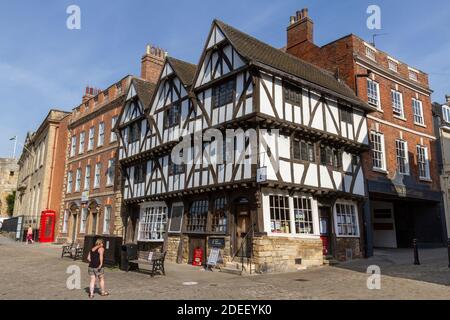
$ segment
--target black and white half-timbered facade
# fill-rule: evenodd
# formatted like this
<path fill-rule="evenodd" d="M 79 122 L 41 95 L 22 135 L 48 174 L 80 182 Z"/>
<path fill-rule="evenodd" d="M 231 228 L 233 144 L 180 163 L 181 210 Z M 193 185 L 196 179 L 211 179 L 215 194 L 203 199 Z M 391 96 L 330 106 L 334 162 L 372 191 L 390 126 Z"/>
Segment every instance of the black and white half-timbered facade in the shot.
<path fill-rule="evenodd" d="M 361 256 L 363 231 L 362 208 L 366 193 L 360 154 L 369 148 L 366 117 L 372 108 L 357 98 L 352 90 L 333 75 L 266 44 L 222 22 L 214 20 L 198 66 L 168 57 L 156 88 L 146 88 L 152 93 L 147 105 L 140 97 L 139 89 L 132 86 L 117 130 L 121 137 L 120 158 L 124 175 L 124 200 L 127 205 L 130 221 L 128 240 L 167 250 L 169 260 L 192 263 L 195 251 L 202 250 L 204 264 L 212 248 L 219 247 L 223 264 L 251 266 L 260 272 L 293 270 L 303 265 L 321 265 L 325 256 Z"/>

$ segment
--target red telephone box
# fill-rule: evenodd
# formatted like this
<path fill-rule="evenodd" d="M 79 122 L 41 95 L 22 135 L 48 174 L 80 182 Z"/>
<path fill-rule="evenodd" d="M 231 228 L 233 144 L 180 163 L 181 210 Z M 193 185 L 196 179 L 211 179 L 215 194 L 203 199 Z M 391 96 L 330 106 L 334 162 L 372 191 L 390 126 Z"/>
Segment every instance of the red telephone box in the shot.
<path fill-rule="evenodd" d="M 203 262 L 203 250 L 202 248 L 198 248 L 194 250 L 193 262 L 193 266 L 202 266 Z"/>
<path fill-rule="evenodd" d="M 56 217 L 56 212 L 51 210 L 46 210 L 48 211 L 43 211 L 41 214 L 40 226 L 39 235 L 39 242 L 44 243 L 50 243 L 54 242 L 55 221 Z"/>

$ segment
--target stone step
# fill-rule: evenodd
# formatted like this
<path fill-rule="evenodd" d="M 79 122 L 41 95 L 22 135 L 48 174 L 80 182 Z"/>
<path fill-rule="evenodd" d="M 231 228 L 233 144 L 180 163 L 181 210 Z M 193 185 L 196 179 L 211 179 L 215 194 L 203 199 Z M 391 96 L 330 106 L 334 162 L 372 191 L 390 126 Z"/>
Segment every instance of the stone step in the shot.
<path fill-rule="evenodd" d="M 333 258 L 329 259 L 330 258 L 324 258 L 324 265 L 333 266 L 337 265 L 339 264 L 339 260 L 338 262 L 337 260 Z"/>
<path fill-rule="evenodd" d="M 232 274 L 237 275 L 242 275 L 242 270 L 240 269 L 229 267 L 221 267 L 220 270 L 220 272 Z"/>

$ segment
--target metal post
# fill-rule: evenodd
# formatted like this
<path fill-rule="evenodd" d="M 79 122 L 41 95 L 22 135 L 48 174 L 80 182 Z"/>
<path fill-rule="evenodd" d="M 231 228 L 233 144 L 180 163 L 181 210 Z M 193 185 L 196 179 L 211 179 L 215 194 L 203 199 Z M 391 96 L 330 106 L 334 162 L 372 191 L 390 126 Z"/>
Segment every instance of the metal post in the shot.
<path fill-rule="evenodd" d="M 419 256 L 417 241 L 417 239 L 413 239 L 414 256 L 414 265 L 420 265 Z"/>

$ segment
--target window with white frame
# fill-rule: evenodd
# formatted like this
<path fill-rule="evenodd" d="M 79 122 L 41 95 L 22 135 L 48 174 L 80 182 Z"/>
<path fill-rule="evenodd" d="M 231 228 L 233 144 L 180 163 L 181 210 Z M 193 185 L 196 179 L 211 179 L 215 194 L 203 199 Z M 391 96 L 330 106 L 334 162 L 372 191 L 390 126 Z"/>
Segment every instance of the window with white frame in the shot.
<path fill-rule="evenodd" d="M 409 173 L 408 151 L 407 142 L 403 140 L 396 140 L 396 150 L 397 168 L 399 173 L 402 174 L 408 175 Z"/>
<path fill-rule="evenodd" d="M 68 172 L 67 179 L 67 193 L 71 193 L 73 189 L 73 174 L 72 172 Z"/>
<path fill-rule="evenodd" d="M 274 233 L 280 233 L 287 234 L 291 233 L 290 219 L 290 215 L 289 196 L 272 195 L 269 197 L 270 205 L 270 210 L 271 232 Z"/>
<path fill-rule="evenodd" d="M 442 107 L 443 119 L 445 122 L 450 123 L 450 106 L 447 105 L 443 105 Z"/>
<path fill-rule="evenodd" d="M 164 241 L 164 236 L 166 228 L 167 220 L 167 207 L 163 205 L 158 206 L 154 206 L 144 207 L 141 210 L 139 225 L 138 240 L 141 241 Z"/>
<path fill-rule="evenodd" d="M 418 145 L 417 146 L 417 160 L 418 166 L 419 178 L 424 179 L 430 179 L 430 168 L 428 156 L 428 148 L 424 146 Z"/>
<path fill-rule="evenodd" d="M 71 140 L 71 144 L 70 157 L 74 157 L 76 153 L 76 152 L 77 137 L 76 136 L 72 136 Z"/>
<path fill-rule="evenodd" d="M 368 102 L 373 105 L 374 105 L 378 108 L 380 108 L 380 101 L 379 96 L 380 98 L 379 91 L 379 84 L 376 82 L 370 79 L 367 79 L 367 86 Z"/>
<path fill-rule="evenodd" d="M 424 125 L 423 109 L 421 100 L 413 99 L 412 101 L 414 117 L 414 122 L 417 124 Z"/>
<path fill-rule="evenodd" d="M 294 210 L 295 232 L 297 234 L 310 235 L 314 235 L 314 222 L 313 217 L 312 202 L 311 198 L 303 197 L 293 197 Z"/>
<path fill-rule="evenodd" d="M 76 173 L 76 177 L 75 192 L 79 192 L 81 187 L 81 174 L 82 176 L 81 168 L 77 169 Z"/>
<path fill-rule="evenodd" d="M 417 72 L 413 70 L 409 70 L 409 79 L 414 81 L 418 81 L 418 74 Z"/>
<path fill-rule="evenodd" d="M 91 127 L 89 130 L 89 136 L 88 147 L 88 151 L 89 151 L 93 150 L 94 146 L 95 127 Z"/>
<path fill-rule="evenodd" d="M 64 211 L 63 222 L 62 229 L 62 233 L 67 233 L 68 229 L 69 212 L 70 211 L 66 210 Z"/>
<path fill-rule="evenodd" d="M 111 121 L 111 131 L 110 142 L 114 142 L 117 141 L 117 134 L 113 131 L 116 125 L 118 118 L 118 116 L 114 116 Z"/>
<path fill-rule="evenodd" d="M 115 161 L 114 159 L 110 159 L 108 162 L 107 177 L 107 183 L 106 183 L 108 186 L 113 185 L 114 181 L 114 177 Z"/>
<path fill-rule="evenodd" d="M 91 166 L 86 166 L 85 173 L 84 186 L 84 190 L 87 191 L 90 189 L 90 185 L 91 171 Z"/>
<path fill-rule="evenodd" d="M 398 72 L 398 63 L 395 61 L 391 59 L 388 59 L 388 66 L 391 71 Z"/>
<path fill-rule="evenodd" d="M 81 132 L 80 134 L 79 147 L 79 154 L 80 154 L 84 153 L 85 145 L 85 132 Z"/>
<path fill-rule="evenodd" d="M 94 184 L 94 188 L 98 188 L 100 187 L 101 173 L 101 163 L 97 163 L 95 167 L 95 173 Z"/>
<path fill-rule="evenodd" d="M 98 141 L 97 146 L 103 146 L 104 142 L 105 132 L 105 126 L 104 122 L 101 122 L 99 125 Z"/>
<path fill-rule="evenodd" d="M 88 216 L 88 209 L 86 208 L 82 208 L 81 212 L 80 229 L 80 233 L 82 233 L 82 234 L 86 233 L 87 220 Z"/>
<path fill-rule="evenodd" d="M 395 90 L 391 90 L 391 95 L 393 111 L 394 115 L 404 118 L 404 113 L 403 98 L 402 93 L 399 92 Z"/>
<path fill-rule="evenodd" d="M 336 224 L 337 235 L 343 237 L 355 237 L 359 236 L 359 226 L 357 214 L 357 210 L 355 205 L 351 203 L 341 203 L 337 202 L 335 206 Z"/>
<path fill-rule="evenodd" d="M 386 170 L 385 153 L 385 149 L 384 134 L 380 133 L 381 132 L 372 131 L 370 135 L 371 139 L 370 138 L 371 144 L 373 162 L 373 166 L 375 169 Z"/>
<path fill-rule="evenodd" d="M 103 234 L 109 234 L 110 232 L 110 226 L 112 211 L 112 207 L 110 206 L 105 206 L 104 214 L 103 227 Z"/>
<path fill-rule="evenodd" d="M 365 49 L 366 51 L 366 56 L 372 60 L 376 61 L 376 51 L 372 48 L 366 45 Z"/>

